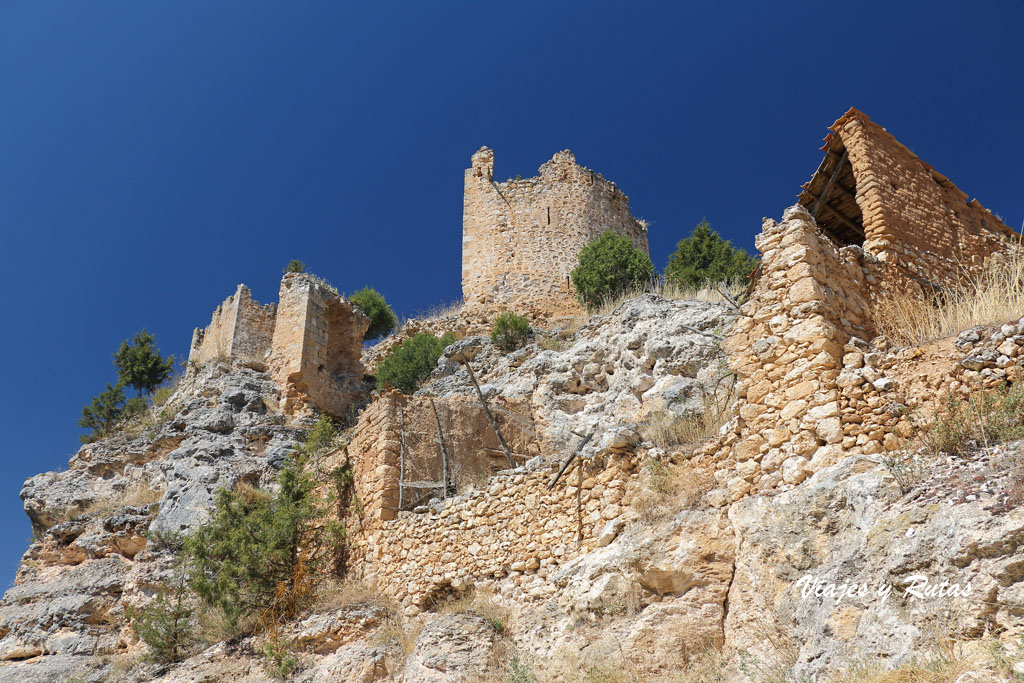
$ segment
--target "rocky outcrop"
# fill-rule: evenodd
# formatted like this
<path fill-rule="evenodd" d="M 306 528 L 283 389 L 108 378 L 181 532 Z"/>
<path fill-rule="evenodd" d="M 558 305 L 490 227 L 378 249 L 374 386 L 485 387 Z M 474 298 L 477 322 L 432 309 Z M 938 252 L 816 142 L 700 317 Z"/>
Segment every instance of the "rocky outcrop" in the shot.
<path fill-rule="evenodd" d="M 264 371 L 214 362 L 184 380 L 167 404 L 117 436 L 86 445 L 71 459 L 69 470 L 38 475 L 26 481 L 21 494 L 37 537 L 22 559 L 15 584 L 0 601 L 0 662 L 31 660 L 17 666 L 0 666 L 0 680 L 30 681 L 66 678 L 89 664 L 88 659 L 123 648 L 125 606 L 149 599 L 169 568 L 169 552 L 152 540 L 192 531 L 208 519 L 216 490 L 244 481 L 256 486 L 270 486 L 276 469 L 303 437 L 304 429 L 290 425 L 272 409 L 278 390 Z"/>
<path fill-rule="evenodd" d="M 535 419 L 542 452 L 557 452 L 565 450 L 572 431 L 596 434 L 583 453 L 614 450 L 617 442 L 633 437 L 628 426 L 659 410 L 675 418 L 703 414 L 707 400 L 727 391 L 725 357 L 719 345 L 721 334 L 734 322 L 734 313 L 724 304 L 669 299 L 647 294 L 626 301 L 608 315 L 595 316 L 560 349 L 543 349 L 533 344 L 505 356 L 484 337 L 467 337 L 446 350 L 444 361 L 420 393 L 444 397 L 473 395 L 475 390 L 461 359 L 470 358 L 484 395 L 527 406 Z"/>
<path fill-rule="evenodd" d="M 757 662 L 774 662 L 785 658 L 794 676 L 810 678 L 861 661 L 882 658 L 891 664 L 910 661 L 930 652 L 937 638 L 954 641 L 996 632 L 1011 640 L 1021 632 L 1022 574 L 1024 563 L 1024 508 L 1005 510 L 1002 491 L 980 489 L 968 498 L 903 496 L 886 467 L 869 456 L 851 456 L 813 476 L 800 487 L 773 497 L 750 497 L 733 505 L 728 512 L 737 541 L 735 578 L 729 593 L 729 612 L 724 626 L 729 649 L 746 652 Z M 973 469 L 966 482 L 973 482 L 990 468 L 1011 468 L 1021 443 L 1003 449 L 995 463 Z M 940 469 L 921 478 L 915 489 L 925 491 L 943 484 L 950 474 Z"/>

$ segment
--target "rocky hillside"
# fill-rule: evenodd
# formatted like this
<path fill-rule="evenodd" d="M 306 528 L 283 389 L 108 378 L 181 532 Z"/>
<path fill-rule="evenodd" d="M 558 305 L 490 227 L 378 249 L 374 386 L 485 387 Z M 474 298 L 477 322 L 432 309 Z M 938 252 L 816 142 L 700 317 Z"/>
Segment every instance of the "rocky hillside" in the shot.
<path fill-rule="evenodd" d="M 484 337 L 464 337 L 449 348 L 415 398 L 473 402 L 476 394 L 466 363 L 492 406 L 513 405 L 530 419 L 531 459 L 482 482 L 462 484 L 448 496 L 380 523 L 383 530 L 453 524 L 448 540 L 457 556 L 483 552 L 461 540 L 483 538 L 483 517 L 501 514 L 507 533 L 550 534 L 549 552 L 487 563 L 431 563 L 408 537 L 404 566 L 416 565 L 436 589 L 427 603 L 403 603 L 396 591 L 380 591 L 397 569 L 383 560 L 400 549 L 380 547 L 344 575 L 323 575 L 310 607 L 275 634 L 289 648 L 287 657 L 268 657 L 266 633 L 218 641 L 214 635 L 174 665 L 150 663 L 125 614 L 150 600 L 172 569 L 174 535 L 191 533 L 207 520 L 218 488 L 273 486 L 275 473 L 304 438 L 311 423 L 279 413 L 280 389 L 259 364 L 211 362 L 184 380 L 168 403 L 120 435 L 82 447 L 65 470 L 28 479 L 21 494 L 36 535 L 0 605 L 0 680 L 155 680 L 448 681 L 861 680 L 888 668 L 939 672 L 931 680 L 1010 680 L 1020 666 L 1024 515 L 1020 441 L 972 444 L 957 456 L 941 456 L 908 441 L 900 452 L 846 455 L 797 484 L 730 502 L 715 497 L 717 464 L 699 457 L 698 423 L 706 438 L 730 415 L 708 416 L 731 397 L 731 377 L 720 341 L 737 315 L 730 305 L 668 300 L 649 295 L 625 302 L 612 313 L 504 355 Z M 962 353 L 949 342 L 926 354 L 891 350 L 905 376 L 917 357 L 985 356 L 986 341 L 1000 345 L 1000 365 L 1015 334 L 976 330 Z M 595 434 L 579 456 L 588 464 L 552 492 L 504 501 L 517 482 L 551 482 L 575 442 L 572 432 Z M 372 404 L 330 457 L 350 458 L 372 410 Z M 462 424 L 460 438 L 483 437 L 488 423 Z M 546 518 L 541 512 L 567 501 L 571 512 Z M 625 477 L 618 488 L 611 483 L 611 469 Z M 670 428 L 682 422 L 692 427 L 684 435 Z"/>

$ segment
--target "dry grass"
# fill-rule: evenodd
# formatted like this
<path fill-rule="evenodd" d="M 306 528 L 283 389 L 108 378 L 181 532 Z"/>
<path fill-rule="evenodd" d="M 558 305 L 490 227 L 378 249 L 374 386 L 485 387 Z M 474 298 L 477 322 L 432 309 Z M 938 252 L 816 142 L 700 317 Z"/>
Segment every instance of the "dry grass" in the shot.
<path fill-rule="evenodd" d="M 125 680 L 133 670 L 143 663 L 143 658 L 139 652 L 112 654 L 107 661 L 109 666 L 104 675 L 103 681 L 112 683 Z"/>
<path fill-rule="evenodd" d="M 461 300 L 455 300 L 457 301 L 441 303 L 414 315 L 413 318 L 419 322 L 428 322 L 434 320 L 457 317 L 462 311 L 465 303 Z M 404 318 L 400 323 L 399 328 L 406 322 Z"/>
<path fill-rule="evenodd" d="M 1024 651 L 1021 647 L 1009 648 L 992 635 L 972 640 L 961 640 L 946 634 L 929 646 L 925 647 L 918 657 L 897 666 L 891 666 L 882 660 L 860 663 L 827 679 L 832 683 L 954 683 L 960 681 L 997 681 L 1020 680 L 1013 670 L 1014 664 L 1024 660 Z"/>
<path fill-rule="evenodd" d="M 745 293 L 746 283 L 740 282 L 723 282 L 701 288 L 682 288 L 672 283 L 660 282 L 650 289 L 624 293 L 618 296 L 609 298 L 593 309 L 569 319 L 562 332 L 563 336 L 571 336 L 590 321 L 593 317 L 610 314 L 624 302 L 642 295 L 649 293 L 672 300 L 692 300 L 715 303 L 727 303 L 727 299 L 722 293 L 723 288 L 734 299 L 740 298 Z"/>
<path fill-rule="evenodd" d="M 164 495 L 162 490 L 154 489 L 142 482 L 136 482 L 127 487 L 123 493 L 111 498 L 94 501 L 76 513 L 76 516 L 97 516 L 104 517 L 111 516 L 125 507 L 130 506 L 144 507 L 158 503 Z"/>
<path fill-rule="evenodd" d="M 455 598 L 436 605 L 439 614 L 458 614 L 472 611 L 481 615 L 496 632 L 501 635 L 505 634 L 512 616 L 512 610 L 497 603 L 493 591 L 478 588 L 474 588 Z"/>
<path fill-rule="evenodd" d="M 927 303 L 919 296 L 909 292 L 894 292 L 880 299 L 875 306 L 875 320 L 878 330 L 898 345 L 920 345 L 956 334 L 965 329 L 976 326 L 998 324 L 1024 316 L 1024 248 L 1018 244 L 1002 255 L 990 258 L 981 272 L 972 277 L 967 277 L 961 285 L 945 289 L 941 293 L 927 296 Z"/>
<path fill-rule="evenodd" d="M 362 581 L 354 580 L 344 580 L 333 577 L 328 577 L 317 584 L 310 607 L 310 611 L 317 612 L 331 611 L 358 604 L 371 604 L 385 606 L 383 601 L 378 594 Z"/>
<path fill-rule="evenodd" d="M 393 610 L 385 624 L 377 631 L 373 640 L 380 645 L 387 645 L 396 642 L 400 648 L 403 660 L 411 654 L 415 647 L 415 643 L 423 627 L 422 623 L 406 620 L 397 610 Z"/>
<path fill-rule="evenodd" d="M 638 483 L 639 490 L 633 496 L 631 506 L 640 516 L 643 521 L 650 523 L 665 519 L 684 509 L 698 509 L 706 506 L 705 497 L 716 485 L 712 469 L 695 466 L 688 462 L 678 464 L 665 460 L 658 460 L 651 458 L 644 463 L 644 471 Z"/>

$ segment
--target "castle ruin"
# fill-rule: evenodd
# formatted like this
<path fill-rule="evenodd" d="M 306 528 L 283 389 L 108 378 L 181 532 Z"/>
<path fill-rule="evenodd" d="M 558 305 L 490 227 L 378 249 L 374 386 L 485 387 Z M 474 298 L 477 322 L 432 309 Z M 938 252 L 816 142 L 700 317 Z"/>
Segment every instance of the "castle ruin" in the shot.
<path fill-rule="evenodd" d="M 576 266 L 581 249 L 609 229 L 629 237 L 637 248 L 649 254 L 646 225 L 630 214 L 628 198 L 615 184 L 593 171 L 578 165 L 571 151 L 558 152 L 540 168 L 537 177 L 494 182 L 494 151 L 484 146 L 472 156 L 471 166 L 465 173 L 462 261 L 462 287 L 465 304 L 471 310 L 495 312 L 511 310 L 537 318 L 575 314 L 580 311 L 570 280 L 570 273 Z"/>
<path fill-rule="evenodd" d="M 370 322 L 360 310 L 329 285 L 310 274 L 289 273 L 282 278 L 278 304 L 261 305 L 252 299 L 250 290 L 243 284 L 216 309 L 208 327 L 194 330 L 189 359 L 190 368 L 218 358 L 260 363 L 267 366 L 282 392 L 282 410 L 291 415 L 312 406 L 335 416 L 344 416 L 350 404 L 365 393 L 361 356 L 363 336 Z"/>
<path fill-rule="evenodd" d="M 977 199 L 968 200 L 968 196 L 861 111 L 851 108 L 831 126 L 823 147 L 824 158 L 810 181 L 804 184 L 798 199 L 826 235 L 841 246 L 857 245 L 880 262 L 892 266 L 897 277 L 929 289 L 958 282 L 967 272 L 978 269 L 989 255 L 1004 248 L 1016 234 L 982 206 Z"/>

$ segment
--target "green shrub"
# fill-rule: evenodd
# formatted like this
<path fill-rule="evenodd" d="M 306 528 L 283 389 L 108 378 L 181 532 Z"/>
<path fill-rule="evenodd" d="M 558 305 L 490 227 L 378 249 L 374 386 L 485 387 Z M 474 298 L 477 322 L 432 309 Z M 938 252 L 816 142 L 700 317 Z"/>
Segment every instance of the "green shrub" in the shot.
<path fill-rule="evenodd" d="M 196 643 L 194 610 L 191 604 L 191 597 L 185 575 L 179 565 L 170 585 L 162 587 L 158 592 L 156 597 L 140 610 L 131 610 L 128 614 L 133 628 L 141 640 L 149 646 L 149 660 L 160 663 L 169 663 L 179 661 L 187 657 Z"/>
<path fill-rule="evenodd" d="M 370 318 L 371 323 L 364 336 L 364 340 L 376 339 L 388 334 L 395 329 L 397 322 L 397 317 L 382 295 L 374 289 L 369 287 L 365 287 L 352 294 L 349 298 L 360 310 Z"/>
<path fill-rule="evenodd" d="M 713 283 L 743 280 L 756 268 L 758 261 L 741 248 L 733 248 L 730 242 L 722 239 L 706 220 L 702 220 L 695 228 L 690 236 L 678 242 L 676 251 L 671 255 L 665 270 L 665 281 L 684 289 L 690 288 L 699 289 Z"/>
<path fill-rule="evenodd" d="M 455 341 L 454 336 L 449 332 L 439 339 L 431 333 L 419 333 L 401 342 L 392 351 L 389 356 L 379 363 L 377 371 L 378 384 L 391 386 L 405 393 L 412 393 L 423 379 L 429 376 L 435 367 L 444 349 Z"/>
<path fill-rule="evenodd" d="M 504 312 L 493 321 L 491 336 L 492 343 L 505 352 L 511 352 L 524 346 L 528 341 L 532 329 L 527 319 L 512 312 Z"/>
<path fill-rule="evenodd" d="M 283 273 L 302 273 L 306 271 L 306 264 L 300 260 L 292 259 L 283 270 Z"/>
<path fill-rule="evenodd" d="M 577 267 L 571 272 L 571 280 L 581 304 L 590 309 L 596 308 L 602 303 L 631 292 L 644 290 L 649 284 L 655 272 L 648 256 L 634 247 L 631 239 L 608 229 L 596 240 L 581 250 Z"/>
<path fill-rule="evenodd" d="M 316 462 L 332 448 L 337 429 L 329 417 L 323 415 L 309 432 L 305 445 L 294 453 L 277 476 L 278 489 L 275 494 L 245 486 L 219 490 L 212 519 L 184 542 L 183 552 L 189 572 L 189 585 L 204 607 L 211 608 L 221 616 L 229 632 L 237 633 L 265 628 L 294 615 L 311 600 L 316 582 L 323 576 L 328 559 L 343 551 L 344 529 L 341 522 L 324 523 L 334 499 L 318 495 L 315 478 L 307 469 L 307 463 Z"/>

